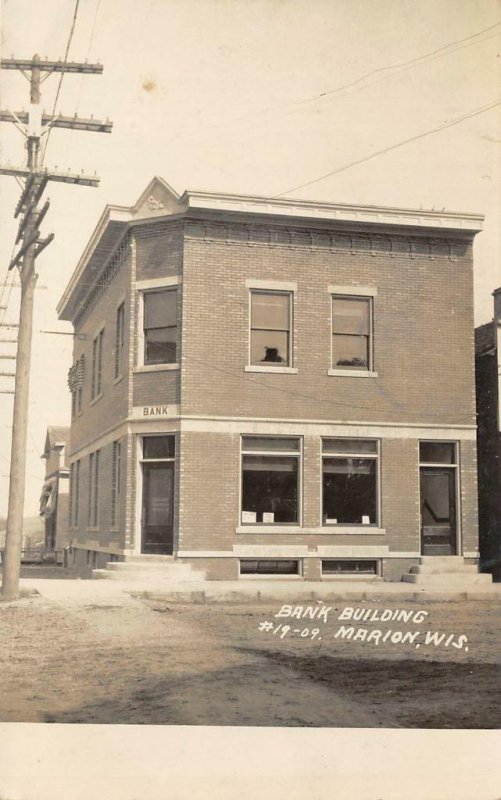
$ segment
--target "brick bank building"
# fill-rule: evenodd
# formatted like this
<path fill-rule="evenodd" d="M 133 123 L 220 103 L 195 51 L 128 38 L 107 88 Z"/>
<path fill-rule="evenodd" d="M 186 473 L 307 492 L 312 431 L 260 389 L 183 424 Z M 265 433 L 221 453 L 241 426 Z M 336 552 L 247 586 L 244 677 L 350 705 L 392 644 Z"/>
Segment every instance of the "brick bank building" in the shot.
<path fill-rule="evenodd" d="M 68 377 L 73 402 L 70 447 L 70 536 L 74 562 L 99 566 L 133 556 L 165 554 L 215 580 L 268 576 L 315 580 L 351 576 L 377 576 L 397 581 L 424 556 L 461 556 L 473 565 L 478 559 L 475 417 L 472 243 L 483 222 L 480 216 L 194 192 L 179 195 L 162 180 L 155 177 L 134 207 L 107 206 L 58 306 L 60 318 L 74 323 L 74 360 Z"/>

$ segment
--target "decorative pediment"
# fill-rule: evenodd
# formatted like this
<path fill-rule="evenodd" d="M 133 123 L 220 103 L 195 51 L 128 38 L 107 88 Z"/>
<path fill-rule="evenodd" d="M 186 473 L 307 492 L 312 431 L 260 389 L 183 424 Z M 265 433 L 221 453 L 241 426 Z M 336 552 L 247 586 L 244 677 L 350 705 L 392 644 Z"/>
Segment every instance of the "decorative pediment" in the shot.
<path fill-rule="evenodd" d="M 180 196 L 161 178 L 155 176 L 137 202 L 131 210 L 131 220 L 144 219 L 158 216 L 162 216 L 181 213 L 185 207 L 180 201 Z"/>

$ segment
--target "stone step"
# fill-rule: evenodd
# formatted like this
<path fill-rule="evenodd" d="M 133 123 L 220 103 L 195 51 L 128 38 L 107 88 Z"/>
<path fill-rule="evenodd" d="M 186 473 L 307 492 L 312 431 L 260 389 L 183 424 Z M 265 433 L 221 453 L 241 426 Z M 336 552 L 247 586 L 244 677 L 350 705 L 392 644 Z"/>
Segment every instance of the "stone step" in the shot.
<path fill-rule="evenodd" d="M 111 571 L 128 572 L 144 571 L 148 573 L 154 571 L 163 571 L 167 572 L 172 571 L 192 570 L 191 565 L 184 563 L 175 561 L 167 562 L 154 562 L 150 561 L 144 562 L 131 562 L 125 561 L 123 562 L 108 562 L 106 569 Z"/>
<path fill-rule="evenodd" d="M 428 563 L 412 566 L 410 569 L 410 573 L 415 574 L 469 574 L 471 573 L 476 574 L 478 571 L 478 567 L 473 564 L 466 564 L 462 563 L 458 564 L 455 561 L 454 564 L 438 565 L 432 563 Z"/>
<path fill-rule="evenodd" d="M 426 564 L 430 563 L 435 564 L 442 564 L 446 565 L 451 564 L 464 564 L 464 557 L 456 555 L 455 556 L 445 555 L 430 555 L 426 556 L 424 555 L 420 557 L 420 564 Z"/>
<path fill-rule="evenodd" d="M 411 573 L 402 575 L 402 581 L 408 583 L 417 584 L 424 587 L 433 587 L 445 590 L 455 588 L 492 584 L 492 575 L 483 573 L 456 573 L 446 572 L 448 573 L 417 574 Z"/>
<path fill-rule="evenodd" d="M 138 555 L 128 555 L 124 556 L 124 562 L 111 562 L 114 563 L 148 563 L 152 562 L 157 563 L 172 563 L 176 561 L 173 555 L 151 554 L 140 554 Z"/>
<path fill-rule="evenodd" d="M 148 571 L 126 572 L 114 571 L 110 571 L 106 569 L 96 569 L 92 571 L 92 579 L 119 581 L 136 584 L 141 584 L 149 587 L 158 585 L 167 586 L 174 583 L 200 582 L 204 580 L 204 574 L 200 572 L 182 572 Z"/>

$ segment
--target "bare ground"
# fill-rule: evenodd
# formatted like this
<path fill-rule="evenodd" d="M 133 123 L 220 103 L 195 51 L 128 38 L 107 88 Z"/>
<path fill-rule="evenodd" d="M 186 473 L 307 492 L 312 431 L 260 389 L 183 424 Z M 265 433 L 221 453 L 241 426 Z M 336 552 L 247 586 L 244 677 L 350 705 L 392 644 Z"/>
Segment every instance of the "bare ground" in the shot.
<path fill-rule="evenodd" d="M 275 617 L 280 605 L 170 605 L 160 601 L 125 599 L 121 605 L 100 602 L 65 607 L 38 597 L 0 605 L 0 667 L 2 678 L 0 721 L 132 724 L 456 728 L 499 728 L 500 722 L 501 655 L 499 645 L 501 606 L 497 601 L 437 602 L 419 606 L 428 610 L 427 623 L 354 623 L 369 629 L 445 632 L 441 646 L 375 642 L 336 638 L 341 610 L 350 603 L 342 602 L 331 608 L 326 622 Z M 355 605 L 375 609 L 415 609 L 415 605 L 383 600 Z M 451 635 L 466 635 L 468 649 L 444 645 Z M 258 630 L 264 622 L 273 622 L 273 630 Z M 291 626 L 286 634 L 279 624 Z"/>

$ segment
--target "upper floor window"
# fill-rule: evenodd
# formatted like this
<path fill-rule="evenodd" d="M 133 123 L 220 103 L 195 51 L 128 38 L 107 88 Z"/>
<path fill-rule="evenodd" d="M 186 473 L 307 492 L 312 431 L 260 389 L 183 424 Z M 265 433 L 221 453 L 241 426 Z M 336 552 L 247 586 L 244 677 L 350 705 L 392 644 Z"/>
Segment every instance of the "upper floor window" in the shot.
<path fill-rule="evenodd" d="M 264 367 L 291 366 L 291 331 L 292 327 L 291 300 L 292 292 L 259 290 L 251 290 L 250 365 Z"/>
<path fill-rule="evenodd" d="M 85 367 L 85 358 L 83 354 L 68 371 L 68 383 L 71 393 L 71 413 L 72 419 L 82 412 L 82 397 L 84 377 Z"/>
<path fill-rule="evenodd" d="M 332 295 L 332 367 L 337 370 L 372 370 L 372 297 L 367 297 Z"/>
<path fill-rule="evenodd" d="M 162 364 L 177 364 L 177 288 L 159 290 L 144 292 L 143 299 L 144 365 Z"/>
<path fill-rule="evenodd" d="M 94 399 L 101 395 L 102 391 L 102 378 L 103 356 L 104 334 L 104 327 L 93 340 L 92 359 L 92 384 L 91 399 Z"/>
<path fill-rule="evenodd" d="M 123 373 L 123 359 L 125 340 L 125 303 L 122 303 L 117 310 L 116 317 L 115 340 L 115 362 L 114 375 L 115 379 L 119 378 Z"/>

